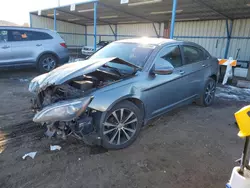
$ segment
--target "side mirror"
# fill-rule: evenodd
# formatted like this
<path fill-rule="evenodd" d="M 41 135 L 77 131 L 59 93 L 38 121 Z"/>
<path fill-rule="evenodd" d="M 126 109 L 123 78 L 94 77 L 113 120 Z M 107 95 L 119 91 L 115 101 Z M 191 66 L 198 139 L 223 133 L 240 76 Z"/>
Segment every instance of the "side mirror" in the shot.
<path fill-rule="evenodd" d="M 152 69 L 152 73 L 162 75 L 167 75 L 172 74 L 174 69 L 171 67 L 155 67 Z"/>

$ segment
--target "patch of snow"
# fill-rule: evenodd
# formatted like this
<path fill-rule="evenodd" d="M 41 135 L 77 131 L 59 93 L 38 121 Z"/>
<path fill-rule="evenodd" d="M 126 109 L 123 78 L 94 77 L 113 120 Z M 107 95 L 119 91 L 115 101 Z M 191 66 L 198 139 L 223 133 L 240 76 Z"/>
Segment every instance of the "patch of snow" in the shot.
<path fill-rule="evenodd" d="M 240 88 L 232 86 L 227 85 L 225 86 L 221 86 L 217 87 L 216 93 L 215 96 L 220 98 L 234 100 L 239 101 L 250 102 L 250 89 L 242 88 Z"/>

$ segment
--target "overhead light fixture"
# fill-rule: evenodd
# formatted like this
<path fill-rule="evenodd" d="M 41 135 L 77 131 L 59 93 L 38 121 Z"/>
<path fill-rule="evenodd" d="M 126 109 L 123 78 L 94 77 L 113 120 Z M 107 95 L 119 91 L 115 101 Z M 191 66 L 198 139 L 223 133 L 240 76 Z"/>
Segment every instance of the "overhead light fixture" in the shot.
<path fill-rule="evenodd" d="M 68 19 L 68 21 L 76 21 L 81 19 L 79 18 L 71 18 L 73 19 Z"/>
<path fill-rule="evenodd" d="M 47 14 L 47 16 L 54 16 L 54 14 L 53 13 L 49 14 L 51 13 Z M 59 15 L 59 13 L 56 13 L 56 15 Z"/>
<path fill-rule="evenodd" d="M 200 20 L 200 18 L 186 18 L 182 19 L 176 19 L 176 21 L 189 21 Z"/>
<path fill-rule="evenodd" d="M 78 10 L 79 13 L 88 12 L 93 12 L 95 10 L 93 9 L 85 9 L 83 10 Z"/>
<path fill-rule="evenodd" d="M 171 11 L 160 11 L 156 12 L 152 12 L 149 14 L 153 15 L 164 14 L 168 14 L 173 12 Z M 176 13 L 180 13 L 184 10 L 176 10 Z"/>
<path fill-rule="evenodd" d="M 163 1 L 161 0 L 151 0 L 147 1 L 144 1 L 132 3 L 129 3 L 128 6 L 137 6 L 150 4 L 159 3 Z"/>
<path fill-rule="evenodd" d="M 102 16 L 98 18 L 102 19 L 106 19 L 113 18 L 117 18 L 119 16 L 115 15 L 111 15 L 109 16 Z"/>
<path fill-rule="evenodd" d="M 126 24 L 133 23 L 137 23 L 139 21 L 122 21 L 117 23 L 122 24 Z"/>

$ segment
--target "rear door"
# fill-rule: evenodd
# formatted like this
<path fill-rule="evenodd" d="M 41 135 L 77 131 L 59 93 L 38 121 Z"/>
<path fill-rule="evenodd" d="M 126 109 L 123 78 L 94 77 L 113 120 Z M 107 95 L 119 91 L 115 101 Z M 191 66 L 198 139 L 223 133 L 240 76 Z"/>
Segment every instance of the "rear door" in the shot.
<path fill-rule="evenodd" d="M 9 64 L 11 62 L 12 58 L 11 49 L 11 45 L 8 39 L 8 30 L 2 29 L 0 31 L 0 66 L 5 64 Z"/>
<path fill-rule="evenodd" d="M 182 52 L 183 56 L 183 60 L 184 64 L 183 68 L 186 79 L 189 83 L 189 87 L 187 91 L 189 96 L 199 95 L 203 89 L 207 76 L 208 78 L 209 72 L 209 65 L 206 59 L 204 51 L 200 48 L 196 46 L 188 45 L 181 45 Z"/>

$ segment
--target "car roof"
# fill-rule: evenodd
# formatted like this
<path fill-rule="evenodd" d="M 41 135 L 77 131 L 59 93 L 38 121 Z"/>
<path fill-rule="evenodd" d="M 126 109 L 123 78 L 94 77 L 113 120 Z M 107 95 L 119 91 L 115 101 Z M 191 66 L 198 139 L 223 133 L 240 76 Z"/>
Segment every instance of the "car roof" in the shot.
<path fill-rule="evenodd" d="M 141 38 L 125 39 L 116 41 L 116 42 L 129 43 L 145 44 L 155 45 L 159 45 L 168 43 L 172 43 L 181 42 L 176 40 L 171 39 L 161 38 L 153 38 L 145 37 L 141 37 Z"/>
<path fill-rule="evenodd" d="M 0 29 L 11 29 L 22 30 L 26 30 L 41 31 L 51 31 L 53 30 L 41 28 L 35 28 L 25 27 L 11 26 L 0 26 Z"/>

